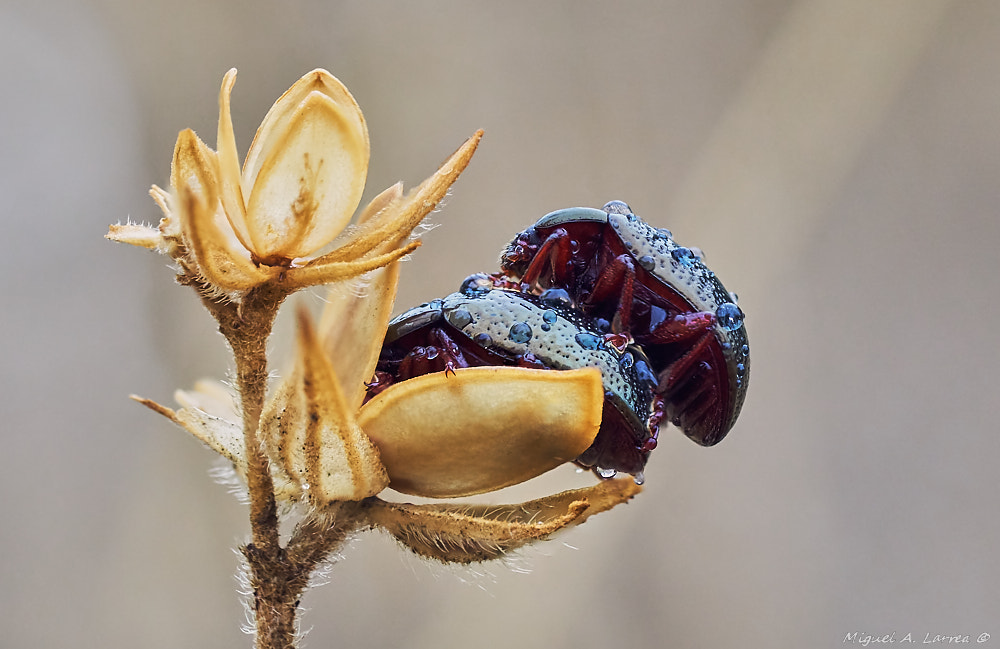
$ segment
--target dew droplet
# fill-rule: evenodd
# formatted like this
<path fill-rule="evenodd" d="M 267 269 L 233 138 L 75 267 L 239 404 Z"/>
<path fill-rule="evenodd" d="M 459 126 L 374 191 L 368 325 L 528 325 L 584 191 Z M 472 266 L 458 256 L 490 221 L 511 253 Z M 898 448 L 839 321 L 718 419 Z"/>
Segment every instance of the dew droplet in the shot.
<path fill-rule="evenodd" d="M 459 291 L 465 296 L 473 297 L 487 293 L 492 289 L 492 282 L 488 276 L 481 273 L 477 273 L 466 278 L 461 285 Z"/>
<path fill-rule="evenodd" d="M 640 471 L 633 475 L 633 479 L 635 484 L 640 486 L 644 484 L 645 480 L 644 473 Z"/>
<path fill-rule="evenodd" d="M 487 332 L 482 332 L 477 334 L 473 337 L 473 341 L 479 346 L 484 348 L 488 348 L 492 346 L 493 342 L 492 337 Z"/>
<path fill-rule="evenodd" d="M 532 329 L 527 323 L 521 322 L 515 322 L 510 328 L 508 337 L 512 341 L 518 344 L 526 344 L 532 339 Z"/>
<path fill-rule="evenodd" d="M 638 264 L 644 269 L 648 271 L 652 271 L 655 267 L 655 260 L 653 256 L 649 255 L 642 255 L 638 260 Z"/>
<path fill-rule="evenodd" d="M 659 238 L 668 239 L 672 239 L 672 233 L 669 229 L 665 228 L 658 228 L 654 231 Z"/>
<path fill-rule="evenodd" d="M 741 348 L 741 353 L 745 355 L 748 354 L 749 350 L 748 345 L 744 344 Z"/>
<path fill-rule="evenodd" d="M 543 331 L 547 332 L 551 330 L 552 326 L 551 325 L 547 323 L 543 323 L 540 327 Z"/>
<path fill-rule="evenodd" d="M 691 247 L 690 249 L 693 255 L 699 260 L 703 261 L 705 257 L 703 252 L 700 248 L 696 247 Z"/>
<path fill-rule="evenodd" d="M 718 325 L 727 330 L 732 331 L 740 328 L 744 320 L 744 314 L 736 304 L 732 303 L 724 303 L 717 308 L 715 315 Z"/>
<path fill-rule="evenodd" d="M 557 321 L 558 315 L 553 309 L 548 309 L 543 312 L 542 318 L 544 322 L 551 325 Z"/>
<path fill-rule="evenodd" d="M 573 301 L 567 290 L 560 288 L 551 288 L 544 291 L 540 294 L 539 299 L 543 305 L 555 307 L 573 307 Z"/>
<path fill-rule="evenodd" d="M 619 366 L 626 370 L 630 369 L 634 366 L 635 362 L 634 357 L 631 352 L 627 352 L 623 354 L 619 361 Z"/>
<path fill-rule="evenodd" d="M 602 478 L 607 479 L 614 478 L 617 474 L 617 470 L 608 468 L 595 467 L 595 471 L 598 476 Z"/>
<path fill-rule="evenodd" d="M 639 380 L 648 385 L 654 385 L 658 384 L 658 380 L 656 376 L 649 367 L 645 360 L 640 360 L 635 363 L 636 374 Z"/>
<path fill-rule="evenodd" d="M 625 202 L 618 200 L 614 200 L 604 204 L 603 211 L 609 214 L 615 214 L 628 215 L 632 213 L 630 206 Z"/>
<path fill-rule="evenodd" d="M 450 312 L 448 319 L 451 325 L 458 329 L 462 329 L 468 325 L 471 324 L 473 319 L 471 313 L 465 309 L 459 308 Z"/>
<path fill-rule="evenodd" d="M 590 350 L 598 350 L 604 348 L 604 342 L 603 337 L 584 332 L 580 332 L 575 335 L 575 340 L 582 348 Z"/>
<path fill-rule="evenodd" d="M 737 303 L 739 298 L 738 294 L 734 292 L 729 292 L 728 294 L 730 298 L 730 299 L 733 303 Z"/>
<path fill-rule="evenodd" d="M 689 248 L 683 247 L 677 247 L 671 253 L 673 259 L 679 263 L 685 265 L 691 265 L 695 259 L 694 253 Z"/>

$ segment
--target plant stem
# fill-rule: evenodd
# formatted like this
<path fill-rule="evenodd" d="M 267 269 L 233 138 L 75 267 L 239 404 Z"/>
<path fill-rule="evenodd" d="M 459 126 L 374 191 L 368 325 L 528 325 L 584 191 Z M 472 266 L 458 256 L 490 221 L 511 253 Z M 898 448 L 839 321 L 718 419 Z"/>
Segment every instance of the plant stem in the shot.
<path fill-rule="evenodd" d="M 268 373 L 266 346 L 278 309 L 288 292 L 275 284 L 264 284 L 249 292 L 239 304 L 218 302 L 203 296 L 203 302 L 219 323 L 219 329 L 231 346 L 236 367 L 237 388 L 240 394 L 247 465 L 246 477 L 250 500 L 251 542 L 241 549 L 248 562 L 253 593 L 256 628 L 256 645 L 258 649 L 295 649 L 297 638 L 296 617 L 300 597 L 317 565 L 341 546 L 349 534 L 361 525 L 364 519 L 359 503 L 337 503 L 320 510 L 312 510 L 296 527 L 284 549 L 280 544 L 278 512 L 268 458 L 260 441 L 258 428 L 266 394 Z"/>

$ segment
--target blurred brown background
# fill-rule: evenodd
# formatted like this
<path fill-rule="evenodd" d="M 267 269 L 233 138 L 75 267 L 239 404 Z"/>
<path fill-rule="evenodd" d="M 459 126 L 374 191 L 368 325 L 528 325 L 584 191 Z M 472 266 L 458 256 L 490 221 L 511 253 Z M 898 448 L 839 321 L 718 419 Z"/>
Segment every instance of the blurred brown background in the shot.
<path fill-rule="evenodd" d="M 251 644 L 240 632 L 233 549 L 247 532 L 244 508 L 207 476 L 214 457 L 183 432 L 125 399 L 133 391 L 169 403 L 173 389 L 228 371 L 225 349 L 193 295 L 174 285 L 165 258 L 102 240 L 107 223 L 160 218 L 146 191 L 151 183 L 165 184 L 175 134 L 189 125 L 214 144 L 218 86 L 226 68 L 239 67 L 233 112 L 242 153 L 271 102 L 309 68 L 327 67 L 349 86 L 366 113 L 373 143 L 367 198 L 399 179 L 415 185 L 477 127 L 487 129 L 482 147 L 404 273 L 399 309 L 451 292 L 469 272 L 495 269 L 498 252 L 514 233 L 551 209 L 621 199 L 686 245 L 699 246 L 746 312 L 753 359 L 751 388 L 741 421 L 723 444 L 708 450 L 668 434 L 647 468 L 647 491 L 633 502 L 520 556 L 513 564 L 454 569 L 421 563 L 379 535 L 363 534 L 305 602 L 309 647 L 653 647 L 835 647 L 854 631 L 879 635 L 994 634 L 985 646 L 1000 646 L 997 471 L 1000 449 L 995 401 L 1000 370 L 1000 260 L 1000 4 L 986 0 L 766 0 L 683 2 L 338 2 L 331 0 L 4 2 L 0 6 L 0 180 L 3 224 L 0 521 L 0 647 L 237 647 Z M 568 467 L 498 497 L 521 500 L 586 482 Z"/>

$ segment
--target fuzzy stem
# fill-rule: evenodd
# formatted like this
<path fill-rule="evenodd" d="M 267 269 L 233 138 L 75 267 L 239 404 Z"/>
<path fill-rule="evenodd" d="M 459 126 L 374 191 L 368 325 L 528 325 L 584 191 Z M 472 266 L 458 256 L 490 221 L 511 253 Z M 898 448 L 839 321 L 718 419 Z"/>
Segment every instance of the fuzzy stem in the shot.
<path fill-rule="evenodd" d="M 294 649 L 297 641 L 296 617 L 300 597 L 317 565 L 341 546 L 349 534 L 359 527 L 362 517 L 357 503 L 339 503 L 311 513 L 295 529 L 285 548 L 280 545 L 278 512 L 268 458 L 262 447 L 258 434 L 259 422 L 266 394 L 268 373 L 266 346 L 278 308 L 289 292 L 270 284 L 264 284 L 247 294 L 239 304 L 217 302 L 206 297 L 202 300 L 219 324 L 219 329 L 231 346 L 234 355 L 238 388 L 241 400 L 250 504 L 251 542 L 241 549 L 249 564 L 256 625 L 256 645 L 258 649 Z"/>

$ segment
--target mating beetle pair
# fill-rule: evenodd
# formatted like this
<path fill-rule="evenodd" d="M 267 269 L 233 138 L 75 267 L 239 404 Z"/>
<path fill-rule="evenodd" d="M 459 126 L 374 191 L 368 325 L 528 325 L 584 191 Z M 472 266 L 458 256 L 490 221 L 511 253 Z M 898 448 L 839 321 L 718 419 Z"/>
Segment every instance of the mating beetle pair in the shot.
<path fill-rule="evenodd" d="M 649 453 L 655 446 L 661 420 L 669 420 L 695 441 L 706 446 L 720 442 L 735 422 L 745 397 L 749 373 L 749 353 L 742 312 L 697 251 L 677 245 L 669 231 L 648 226 L 622 201 L 611 201 L 603 209 L 571 208 L 549 213 L 515 238 L 501 255 L 501 274 L 467 278 L 460 292 L 403 313 L 391 322 L 370 393 L 384 389 L 388 384 L 423 374 L 468 366 L 509 364 L 560 369 L 592 366 L 600 368 L 606 394 L 603 423 L 594 444 L 576 460 L 605 478 L 620 470 L 640 478 Z"/>

